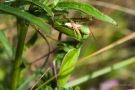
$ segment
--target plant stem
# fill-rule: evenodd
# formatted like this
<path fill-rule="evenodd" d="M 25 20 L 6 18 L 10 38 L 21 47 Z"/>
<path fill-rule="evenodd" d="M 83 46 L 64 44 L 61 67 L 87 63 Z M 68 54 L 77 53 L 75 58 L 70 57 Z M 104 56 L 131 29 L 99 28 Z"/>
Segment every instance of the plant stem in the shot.
<path fill-rule="evenodd" d="M 28 28 L 28 25 L 25 23 L 27 22 L 21 19 L 17 18 L 17 23 L 18 37 L 18 41 L 16 53 L 15 58 L 13 65 L 12 77 L 11 88 L 9 89 L 13 90 L 17 90 L 16 89 L 19 84 L 20 80 L 19 81 L 20 76 L 20 72 L 21 68 L 20 68 L 22 61 L 22 57 L 23 49 L 24 45 L 27 32 Z"/>

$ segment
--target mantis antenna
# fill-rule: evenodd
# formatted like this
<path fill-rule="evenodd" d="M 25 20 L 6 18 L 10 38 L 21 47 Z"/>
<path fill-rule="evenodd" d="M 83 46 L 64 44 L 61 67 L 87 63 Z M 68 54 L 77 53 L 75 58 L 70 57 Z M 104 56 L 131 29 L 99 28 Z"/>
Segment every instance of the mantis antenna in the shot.
<path fill-rule="evenodd" d="M 90 30 L 90 26 L 89 29 L 91 33 L 91 34 L 94 39 L 98 47 L 99 50 L 99 46 L 98 45 L 99 45 L 97 40 L 94 35 L 91 29 Z M 102 54 L 100 52 L 99 56 L 100 54 L 101 61 L 102 59 Z"/>

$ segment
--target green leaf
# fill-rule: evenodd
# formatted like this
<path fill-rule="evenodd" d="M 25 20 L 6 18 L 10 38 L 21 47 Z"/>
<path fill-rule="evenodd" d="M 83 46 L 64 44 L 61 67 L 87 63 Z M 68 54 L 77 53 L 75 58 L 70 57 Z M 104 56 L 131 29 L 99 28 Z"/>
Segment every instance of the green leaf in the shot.
<path fill-rule="evenodd" d="M 57 90 L 67 90 L 63 87 L 59 87 L 59 89 Z"/>
<path fill-rule="evenodd" d="M 37 32 L 35 32 L 30 39 L 25 45 L 24 47 L 24 51 L 25 51 L 31 47 L 33 44 L 34 46 L 34 44 L 36 41 L 38 37 L 38 36 Z"/>
<path fill-rule="evenodd" d="M 52 25 L 53 23 L 52 19 L 48 16 L 46 14 L 42 13 L 42 14 L 36 16 L 38 17 L 44 21 L 45 22 Z"/>
<path fill-rule="evenodd" d="M 80 90 L 80 88 L 78 86 L 74 89 L 76 90 Z"/>
<path fill-rule="evenodd" d="M 54 90 L 49 86 L 47 86 L 45 90 Z"/>
<path fill-rule="evenodd" d="M 49 3 L 51 1 L 49 0 L 44 0 L 43 4 L 45 4 L 45 5 Z"/>
<path fill-rule="evenodd" d="M 54 5 L 56 5 L 62 0 L 54 0 Z"/>
<path fill-rule="evenodd" d="M 73 49 L 72 49 L 66 54 L 64 58 L 60 69 L 60 73 L 61 73 L 58 77 L 58 82 L 59 86 L 61 86 L 65 85 L 65 84 L 68 80 L 74 68 L 75 67 L 73 67 L 62 73 L 61 72 L 65 70 L 70 66 L 71 66 L 76 63 L 76 62 L 78 59 L 80 53 L 80 49 L 82 48 L 77 49 L 75 48 Z"/>
<path fill-rule="evenodd" d="M 51 3 L 50 7 L 53 7 L 57 5 L 61 0 L 54 0 L 52 4 Z"/>
<path fill-rule="evenodd" d="M 0 31 L 0 41 L 3 45 L 5 47 L 6 51 L 10 58 L 13 57 L 12 47 L 11 47 L 10 43 L 2 31 Z"/>
<path fill-rule="evenodd" d="M 23 0 L 21 4 L 24 3 L 28 3 L 26 4 L 30 3 L 35 5 L 43 9 L 44 10 L 53 17 L 54 15 L 51 9 L 47 6 L 37 1 L 35 1 Z"/>
<path fill-rule="evenodd" d="M 74 30 L 67 27 L 63 25 L 56 25 L 58 26 L 53 26 L 55 30 L 56 29 L 58 31 L 62 32 L 62 33 L 72 37 L 75 38 Z"/>
<path fill-rule="evenodd" d="M 27 0 L 20 1 L 16 0 L 18 1 L 14 1 L 11 6 L 18 6 L 19 7 L 23 5 L 28 5 L 29 4 L 30 5 L 31 4 L 39 7 L 49 14 L 53 17 L 54 15 L 51 9 L 52 8 L 50 8 L 42 3 L 38 2 L 40 1 L 35 0 L 31 1 Z M 19 3 L 19 4 L 18 5 L 18 3 Z"/>
<path fill-rule="evenodd" d="M 84 3 L 76 2 L 61 2 L 59 3 L 58 3 L 56 8 L 60 10 L 63 9 L 74 9 L 79 10 L 85 13 L 98 19 L 103 21 L 117 25 L 117 24 L 113 19 L 106 15 L 101 12 L 92 6 L 88 4 Z"/>
<path fill-rule="evenodd" d="M 62 0 L 54 0 L 53 4 L 56 5 Z"/>
<path fill-rule="evenodd" d="M 22 10 L 8 6 L 1 4 L 0 5 L 0 12 L 4 12 L 4 13 L 16 16 L 21 18 L 33 24 L 34 24 L 39 27 L 43 29 L 44 30 L 46 31 L 44 32 L 50 33 L 50 29 L 46 26 L 45 25 L 40 19 L 27 12 L 26 12 L 23 10 Z"/>
<path fill-rule="evenodd" d="M 38 37 L 38 36 L 37 32 L 35 32 L 30 39 L 26 44 L 27 47 L 29 47 L 35 43 Z"/>
<path fill-rule="evenodd" d="M 74 90 L 72 89 L 74 88 L 70 87 L 66 90 Z"/>

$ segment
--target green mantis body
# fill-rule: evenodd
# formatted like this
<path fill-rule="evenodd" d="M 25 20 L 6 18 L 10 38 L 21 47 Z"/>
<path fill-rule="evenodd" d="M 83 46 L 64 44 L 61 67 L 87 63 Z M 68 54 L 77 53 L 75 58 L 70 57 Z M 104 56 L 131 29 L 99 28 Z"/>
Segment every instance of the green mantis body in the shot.
<path fill-rule="evenodd" d="M 64 86 L 64 85 L 68 80 L 74 68 L 75 67 L 73 67 L 69 69 L 65 71 L 67 72 L 61 73 L 62 71 L 63 71 L 77 62 L 80 52 L 82 45 L 89 36 L 89 31 L 90 33 L 89 28 L 87 24 L 78 25 L 80 26 L 78 28 L 77 26 L 74 22 L 70 20 L 70 21 L 69 25 L 70 23 L 72 27 L 67 26 L 64 24 L 62 24 L 58 22 L 57 21 L 58 25 L 54 24 L 57 25 L 53 27 L 55 28 L 59 31 L 74 38 L 74 41 L 63 42 L 61 45 L 61 53 L 58 54 L 60 55 L 57 55 L 55 60 L 57 61 L 59 61 L 57 60 L 62 61 L 61 66 L 59 72 L 60 73 L 62 74 L 59 75 L 58 78 L 58 85 L 60 86 Z M 70 31 L 67 34 L 66 30 Z"/>

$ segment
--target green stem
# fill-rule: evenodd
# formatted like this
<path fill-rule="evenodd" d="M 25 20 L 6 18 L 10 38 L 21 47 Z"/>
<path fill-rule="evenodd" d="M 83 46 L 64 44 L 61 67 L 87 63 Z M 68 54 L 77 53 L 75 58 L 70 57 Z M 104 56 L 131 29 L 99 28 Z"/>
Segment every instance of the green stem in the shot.
<path fill-rule="evenodd" d="M 21 19 L 17 18 L 17 23 L 18 35 L 19 35 L 18 39 L 18 43 L 16 53 L 14 62 L 13 66 L 12 77 L 11 88 L 9 89 L 13 90 L 17 90 L 16 89 L 19 84 L 20 80 L 19 81 L 20 76 L 20 72 L 21 68 L 20 68 L 22 61 L 22 57 L 23 49 L 24 45 L 27 32 L 28 28 L 28 25 L 25 23 L 27 22 Z"/>

